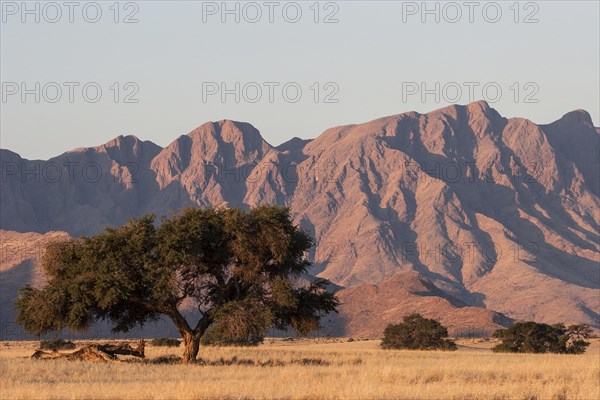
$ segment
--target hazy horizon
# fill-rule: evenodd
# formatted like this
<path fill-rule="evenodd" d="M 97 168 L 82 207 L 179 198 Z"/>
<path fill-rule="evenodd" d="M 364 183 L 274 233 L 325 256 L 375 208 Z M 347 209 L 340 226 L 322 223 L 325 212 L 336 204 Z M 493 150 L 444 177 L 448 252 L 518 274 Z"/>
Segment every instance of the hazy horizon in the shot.
<path fill-rule="evenodd" d="M 328 129 L 338 127 L 332 126 L 327 128 L 311 137 L 307 137 L 291 136 L 286 138 L 282 137 L 280 142 L 274 143 L 270 141 L 261 129 L 250 121 L 241 121 L 227 118 L 223 118 L 218 120 L 206 121 L 200 122 L 186 131 L 177 133 L 169 138 L 166 133 L 164 137 L 165 143 L 160 143 L 134 133 L 122 133 L 112 136 L 108 136 L 104 141 L 70 148 L 66 148 L 57 153 L 44 158 L 37 158 L 37 160 L 43 160 L 52 158 L 60 155 L 64 153 L 82 148 L 87 148 L 100 146 L 120 136 L 134 136 L 143 141 L 149 141 L 160 146 L 161 148 L 165 148 L 180 136 L 185 135 L 197 128 L 206 123 L 227 120 L 244 123 L 249 123 L 257 129 L 265 141 L 275 148 L 295 138 L 299 138 L 305 140 L 312 140 L 318 137 Z M 357 121 L 353 123 L 349 123 L 344 125 L 358 125 L 382 118 L 392 116 L 390 115 L 383 115 L 367 121 Z M 520 116 L 510 116 L 504 115 L 492 105 L 490 107 L 497 110 L 503 117 L 508 119 L 513 118 L 527 118 Z M 531 121 L 537 125 L 543 125 L 548 124 L 560 119 L 562 115 L 553 120 L 542 123 L 535 121 Z M 408 110 L 399 114 L 416 111 L 421 114 L 427 114 L 427 111 L 421 112 L 414 110 Z M 25 159 L 36 160 L 36 158 L 29 158 L 22 154 L 15 152 Z M 13 149 L 0 146 L 0 149 L 16 152 Z M 566 111 L 563 115 L 573 111 L 581 110 L 581 109 Z M 594 126 L 598 127 L 596 121 L 592 119 Z M 469 103 L 464 104 L 455 104 L 463 107 Z M 436 109 L 444 108 L 450 105 L 447 105 Z M 430 112 L 437 110 L 433 109 L 428 111 Z M 583 110 L 589 113 L 589 110 Z"/>
<path fill-rule="evenodd" d="M 14 151 L 29 159 L 46 159 L 70 149 L 98 145 L 120 135 L 131 134 L 164 147 L 181 134 L 185 134 L 205 122 L 226 119 L 249 122 L 256 127 L 270 144 L 277 145 L 295 137 L 309 139 L 334 126 L 353 124 L 410 111 L 425 113 L 454 103 L 466 104 L 483 98 L 504 117 L 524 117 L 538 124 L 547 124 L 576 109 L 586 109 L 596 125 L 600 124 L 599 65 L 600 50 L 599 3 L 591 1 L 567 2 L 552 1 L 512 3 L 478 2 L 472 12 L 459 1 L 454 9 L 446 3 L 429 2 L 424 10 L 418 2 L 319 2 L 278 2 L 269 23 L 269 10 L 261 1 L 253 10 L 244 3 L 229 2 L 230 14 L 220 9 L 222 2 L 175 2 L 166 7 L 160 2 L 120 2 L 118 11 L 109 3 L 100 3 L 101 18 L 93 24 L 94 8 L 82 13 L 85 2 L 73 11 L 73 24 L 65 7 L 56 23 L 57 11 L 40 5 L 31 15 L 4 5 L 20 2 L 3 2 L 1 34 L 2 114 L 0 147 Z M 103 91 L 98 102 L 84 100 L 81 88 L 90 83 Z M 298 87 L 303 91 L 297 102 L 283 94 L 284 85 L 291 85 L 291 94 Z M 302 17 L 292 23 L 297 4 Z M 54 103 L 57 84 L 63 95 Z M 73 85 L 73 102 L 68 99 L 69 85 Z M 497 6 L 502 15 L 493 23 Z M 230 92 L 222 99 L 221 86 Z M 258 9 L 262 17 L 253 23 Z M 21 88 L 31 92 L 22 97 Z"/>

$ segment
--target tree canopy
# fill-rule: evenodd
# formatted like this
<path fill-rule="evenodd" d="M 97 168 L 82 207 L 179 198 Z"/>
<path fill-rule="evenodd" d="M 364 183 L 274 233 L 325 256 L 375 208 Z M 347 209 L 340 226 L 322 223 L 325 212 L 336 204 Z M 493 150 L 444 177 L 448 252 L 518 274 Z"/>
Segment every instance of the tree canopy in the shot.
<path fill-rule="evenodd" d="M 448 333 L 447 328 L 435 320 L 425 318 L 419 314 L 414 313 L 403 318 L 403 322 L 397 325 L 391 324 L 386 327 L 384 331 L 384 338 L 381 343 L 382 349 L 437 350 L 456 350 L 456 344 L 452 341 L 448 339 Z"/>
<path fill-rule="evenodd" d="M 501 339 L 501 342 L 493 348 L 493 352 L 534 353 L 547 353 L 580 354 L 585 352 L 590 343 L 583 340 L 591 336 L 592 330 L 586 325 L 571 325 L 567 327 L 563 324 L 557 324 L 551 325 L 530 321 L 525 322 L 518 322 L 508 328 L 499 330 L 494 333 L 494 337 Z"/>
<path fill-rule="evenodd" d="M 292 223 L 288 209 L 275 206 L 260 206 L 247 211 L 231 208 L 186 209 L 169 218 L 164 218 L 156 225 L 153 214 L 132 220 L 117 228 L 106 228 L 104 232 L 93 236 L 49 243 L 40 261 L 49 281 L 41 288 L 23 287 L 16 302 L 18 312 L 17 321 L 29 332 L 39 334 L 62 329 L 84 330 L 100 319 L 113 323 L 113 330 L 124 332 L 164 316 L 172 320 L 183 338 L 185 346 L 184 362 L 193 362 L 198 354 L 200 339 L 210 330 L 214 335 L 220 332 L 227 342 L 251 338 L 261 338 L 268 327 L 283 329 L 290 327 L 302 335 L 318 328 L 321 315 L 336 310 L 337 298 L 326 290 L 327 281 L 319 279 L 312 283 L 297 284 L 310 265 L 305 256 L 312 243 L 311 237 Z M 193 325 L 181 314 L 182 306 L 192 303 L 200 313 L 200 318 Z"/>

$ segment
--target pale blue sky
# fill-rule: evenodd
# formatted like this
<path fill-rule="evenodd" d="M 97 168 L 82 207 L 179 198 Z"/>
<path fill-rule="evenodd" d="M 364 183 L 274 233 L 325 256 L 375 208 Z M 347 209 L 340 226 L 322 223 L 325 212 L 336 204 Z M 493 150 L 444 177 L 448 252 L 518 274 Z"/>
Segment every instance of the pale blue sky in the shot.
<path fill-rule="evenodd" d="M 56 82 L 62 85 L 63 97 L 54 104 L 43 99 L 38 104 L 30 94 L 23 104 L 18 93 L 10 96 L 4 89 L 1 107 L 1 147 L 13 150 L 30 159 L 51 157 L 71 148 L 101 144 L 120 134 L 132 134 L 164 146 L 206 121 L 228 119 L 251 122 L 271 144 L 277 145 L 295 136 L 312 139 L 331 126 L 368 121 L 378 117 L 414 110 L 422 113 L 445 106 L 455 94 L 452 88 L 437 101 L 431 94 L 423 102 L 420 95 L 406 95 L 407 82 L 426 83 L 429 88 L 455 81 L 463 91 L 457 102 L 463 104 L 470 100 L 466 82 L 478 82 L 474 98 L 482 98 L 482 85 L 502 88 L 502 97 L 491 105 L 506 117 L 521 116 L 546 124 L 577 108 L 587 109 L 597 126 L 600 122 L 600 10 L 598 1 L 556 1 L 520 2 L 519 22 L 515 24 L 513 2 L 498 2 L 503 13 L 498 23 L 489 23 L 483 17 L 484 2 L 475 10 L 473 23 L 468 22 L 468 9 L 459 0 L 463 18 L 454 24 L 444 19 L 441 2 L 439 24 L 430 15 L 424 24 L 417 15 L 402 14 L 411 10 L 407 2 L 337 2 L 337 23 L 314 23 L 312 1 L 299 3 L 303 13 L 299 23 L 285 22 L 281 10 L 285 2 L 275 9 L 274 23 L 268 23 L 268 9 L 261 0 L 262 21 L 234 23 L 232 15 L 222 24 L 219 14 L 202 16 L 209 3 L 190 1 L 183 2 L 137 1 L 136 24 L 113 23 L 112 1 L 101 2 L 102 18 L 95 24 L 84 21 L 81 9 L 75 9 L 73 24 L 68 22 L 67 8 L 57 23 L 46 22 L 41 10 L 39 24 L 30 15 L 25 23 L 5 3 L 1 31 L 1 79 L 4 85 L 24 82 L 30 87 Z M 223 104 L 218 95 L 202 98 L 203 82 L 258 83 L 263 87 L 263 98 L 255 104 L 229 96 Z M 138 103 L 113 103 L 112 83 L 136 82 Z M 286 82 L 297 82 L 304 92 L 298 103 L 286 102 L 280 90 Z M 104 91 L 96 104 L 82 98 L 81 85 L 95 81 Z M 323 103 L 325 83 L 333 82 L 338 86 L 337 103 Z M 280 82 L 272 104 L 268 100 L 268 89 L 262 82 Z M 79 82 L 72 104 L 68 101 L 68 89 L 62 82 Z M 317 81 L 321 87 L 319 102 L 315 104 L 310 86 Z M 320 19 L 336 8 L 320 3 Z M 136 9 L 121 2 L 120 18 Z M 533 12 L 538 23 L 522 23 L 525 16 Z M 535 92 L 536 103 L 523 102 L 526 94 Z M 446 9 L 446 18 L 454 18 L 455 10 Z M 54 18 L 54 11 L 48 8 L 46 18 Z M 518 102 L 514 97 L 517 85 L 520 89 Z M 493 8 L 485 16 L 494 18 Z M 47 96 L 54 97 L 50 86 Z"/>

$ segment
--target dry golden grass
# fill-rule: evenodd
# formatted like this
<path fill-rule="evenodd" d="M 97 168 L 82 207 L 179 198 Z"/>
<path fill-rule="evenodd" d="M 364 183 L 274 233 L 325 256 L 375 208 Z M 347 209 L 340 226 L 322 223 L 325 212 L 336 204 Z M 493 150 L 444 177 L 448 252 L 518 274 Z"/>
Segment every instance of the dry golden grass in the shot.
<path fill-rule="evenodd" d="M 147 359 L 142 362 L 130 359 L 117 363 L 102 363 L 30 360 L 25 357 L 32 354 L 38 342 L 0 342 L 0 398 L 5 399 L 75 399 L 82 398 L 105 399 L 250 399 L 259 398 L 288 399 L 567 399 L 600 399 L 600 343 L 596 340 L 585 355 L 524 355 L 491 353 L 489 342 L 461 341 L 458 352 L 383 351 L 378 348 L 379 341 L 336 342 L 332 341 L 310 341 L 292 342 L 267 340 L 265 344 L 257 348 L 201 348 L 201 354 L 204 364 L 188 366 L 158 362 L 180 354 L 182 349 L 147 346 Z"/>

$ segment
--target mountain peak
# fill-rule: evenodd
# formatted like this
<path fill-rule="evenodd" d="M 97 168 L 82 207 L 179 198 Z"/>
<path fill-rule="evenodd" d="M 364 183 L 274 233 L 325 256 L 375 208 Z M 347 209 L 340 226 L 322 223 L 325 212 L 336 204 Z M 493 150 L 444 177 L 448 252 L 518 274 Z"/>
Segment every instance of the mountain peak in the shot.
<path fill-rule="evenodd" d="M 305 145 L 309 143 L 314 139 L 304 139 L 297 137 L 293 137 L 293 138 L 283 143 L 276 147 L 276 149 L 282 152 L 288 151 L 292 152 L 297 152 L 301 150 Z"/>
<path fill-rule="evenodd" d="M 202 140 L 204 148 L 208 149 L 212 148 L 215 151 L 223 146 L 233 146 L 237 155 L 245 158 L 251 153 L 255 155 L 251 158 L 257 156 L 261 157 L 273 147 L 265 141 L 258 130 L 254 126 L 249 123 L 224 119 L 216 122 L 208 122 L 201 125 L 187 135 L 193 141 Z M 226 149 L 220 149 L 226 151 Z"/>
<path fill-rule="evenodd" d="M 107 154 L 114 160 L 122 164 L 131 162 L 134 160 L 148 162 L 163 149 L 162 147 L 150 141 L 143 141 L 133 135 L 120 135 L 115 138 L 102 145 L 95 148 L 96 151 Z"/>
<path fill-rule="evenodd" d="M 193 137 L 200 135 L 209 134 L 219 136 L 226 141 L 231 141 L 229 139 L 236 139 L 237 136 L 249 140 L 255 139 L 264 140 L 258 130 L 251 123 L 225 119 L 217 121 L 211 121 L 204 123 L 189 133 L 188 136 Z"/>
<path fill-rule="evenodd" d="M 132 147 L 139 143 L 143 143 L 140 139 L 134 135 L 120 135 L 100 146 L 101 147 Z"/>
<path fill-rule="evenodd" d="M 484 114 L 489 112 L 489 111 L 494 109 L 484 100 L 480 100 L 469 103 L 464 107 L 466 107 L 468 111 L 475 113 L 475 112 L 479 112 Z"/>
<path fill-rule="evenodd" d="M 568 123 L 573 124 L 588 124 L 593 126 L 593 122 L 589 113 L 585 110 L 581 109 L 579 109 L 566 113 L 561 119 Z"/>
<path fill-rule="evenodd" d="M 454 104 L 426 113 L 427 116 L 434 116 L 442 114 L 453 116 L 453 118 L 459 118 L 460 115 L 465 115 L 476 119 L 481 117 L 491 119 L 501 118 L 501 115 L 484 100 L 478 100 L 464 105 Z"/>

